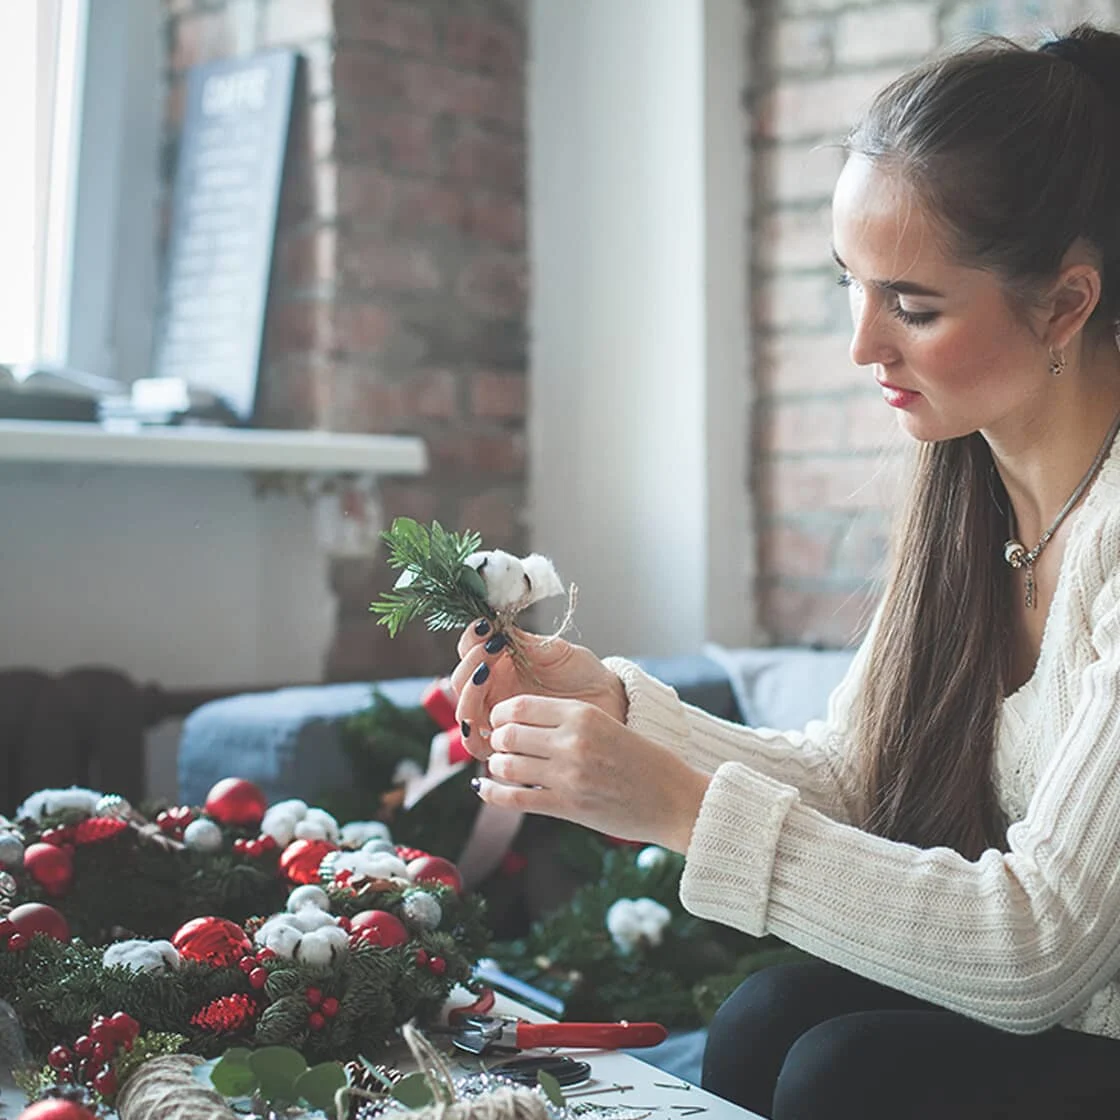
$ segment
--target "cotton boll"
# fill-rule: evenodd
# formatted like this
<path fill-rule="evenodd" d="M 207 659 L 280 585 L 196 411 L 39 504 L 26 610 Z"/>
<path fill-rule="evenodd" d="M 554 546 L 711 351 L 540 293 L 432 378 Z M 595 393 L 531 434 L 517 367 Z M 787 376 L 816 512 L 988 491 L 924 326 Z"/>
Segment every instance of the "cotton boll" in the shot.
<path fill-rule="evenodd" d="M 330 911 L 330 898 L 322 888 L 312 884 L 307 884 L 295 887 L 289 895 L 286 906 L 287 910 L 293 914 L 306 907 L 311 906 L 323 911 Z"/>
<path fill-rule="evenodd" d="M 531 582 L 520 559 L 502 550 L 475 552 L 464 561 L 479 573 L 485 583 L 487 603 L 497 610 L 513 608 L 523 604 L 532 590 Z"/>
<path fill-rule="evenodd" d="M 297 928 L 286 925 L 273 925 L 266 934 L 264 926 L 258 933 L 256 940 L 262 947 L 270 949 L 278 956 L 285 959 L 292 959 L 297 947 L 305 935 Z"/>
<path fill-rule="evenodd" d="M 295 959 L 301 963 L 311 967 L 324 967 L 330 964 L 335 954 L 335 950 L 330 937 L 321 935 L 326 931 L 317 931 L 305 934 L 300 940 L 295 950 Z"/>
<path fill-rule="evenodd" d="M 293 915 L 295 925 L 304 932 L 310 932 L 335 923 L 331 915 L 315 907 L 306 906 Z"/>
<path fill-rule="evenodd" d="M 641 941 L 643 932 L 640 917 L 634 906 L 634 900 L 619 899 L 609 908 L 606 917 L 606 925 L 614 943 L 623 953 L 630 953 Z"/>
<path fill-rule="evenodd" d="M 293 833 L 295 838 L 309 840 L 328 840 L 328 830 L 324 824 L 316 820 L 303 819 L 295 823 Z"/>
<path fill-rule="evenodd" d="M 207 818 L 199 818 L 187 825 L 183 834 L 183 840 L 187 847 L 195 851 L 210 853 L 220 850 L 223 844 L 223 836 L 222 831 L 218 824 Z"/>
<path fill-rule="evenodd" d="M 316 937 L 326 941 L 332 948 L 336 956 L 340 953 L 348 950 L 349 944 L 349 934 L 341 928 L 335 925 L 324 927 L 314 932 Z"/>
<path fill-rule="evenodd" d="M 103 968 L 122 967 L 138 972 L 160 973 L 179 966 L 179 954 L 169 942 L 163 941 L 151 942 L 141 939 L 131 939 L 112 944 L 106 948 L 103 954 Z"/>
<path fill-rule="evenodd" d="M 391 836 L 389 828 L 384 822 L 376 821 L 355 821 L 344 824 L 340 831 L 340 841 L 343 847 L 352 848 L 360 848 L 374 840 L 381 840 L 391 844 Z"/>
<path fill-rule="evenodd" d="M 156 940 L 151 942 L 152 948 L 158 951 L 168 968 L 174 970 L 179 968 L 181 963 L 181 958 L 179 952 L 171 942 L 167 940 Z"/>
<path fill-rule="evenodd" d="M 16 811 L 16 819 L 30 818 L 40 820 L 45 816 L 59 813 L 67 810 L 91 816 L 103 794 L 77 786 L 64 789 L 43 789 L 29 796 Z"/>
<path fill-rule="evenodd" d="M 530 583 L 529 603 L 534 603 L 545 598 L 564 593 L 564 588 L 551 560 L 540 554 L 532 553 L 522 559 L 522 565 Z"/>
<path fill-rule="evenodd" d="M 308 811 L 308 804 L 301 799 L 293 798 L 279 801 L 270 806 L 268 812 L 274 812 L 291 817 L 295 820 L 301 819 Z"/>
<path fill-rule="evenodd" d="M 362 852 L 369 855 L 378 854 L 383 854 L 396 855 L 396 848 L 390 839 L 372 839 L 365 842 L 361 847 Z"/>
<path fill-rule="evenodd" d="M 0 831 L 0 868 L 6 868 L 17 869 L 23 866 L 25 848 L 20 836 L 13 831 Z"/>
<path fill-rule="evenodd" d="M 396 856 L 385 853 L 377 853 L 372 855 L 366 855 L 364 861 L 364 869 L 361 873 L 370 878 L 408 878 L 407 867 L 403 860 Z"/>
<path fill-rule="evenodd" d="M 300 818 L 292 812 L 281 807 L 283 803 L 268 809 L 263 817 L 260 828 L 261 834 L 270 836 L 281 848 L 285 848 L 294 838 L 295 825 Z"/>
<path fill-rule="evenodd" d="M 325 838 L 336 844 L 339 838 L 339 826 L 337 820 L 332 814 L 320 808 L 313 807 L 307 809 L 303 818 L 303 822 L 313 822 L 325 830 Z"/>

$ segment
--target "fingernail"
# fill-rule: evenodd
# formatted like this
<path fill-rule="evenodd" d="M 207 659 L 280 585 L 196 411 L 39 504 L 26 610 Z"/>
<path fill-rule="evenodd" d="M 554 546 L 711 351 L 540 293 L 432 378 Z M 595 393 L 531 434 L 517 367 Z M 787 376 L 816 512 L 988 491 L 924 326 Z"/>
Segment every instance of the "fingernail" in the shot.
<path fill-rule="evenodd" d="M 470 734 L 470 725 L 468 721 L 464 720 L 461 723 L 461 734 L 464 739 L 468 738 Z"/>
<path fill-rule="evenodd" d="M 486 652 L 492 654 L 499 652 L 508 642 L 508 636 L 504 633 L 497 633 L 487 640 L 484 646 Z"/>
<path fill-rule="evenodd" d="M 480 794 L 481 786 L 481 778 L 475 777 L 470 780 L 470 787 L 476 794 Z"/>
<path fill-rule="evenodd" d="M 472 680 L 475 685 L 482 685 L 488 678 L 490 671 L 488 664 L 482 663 L 477 668 L 472 676 Z"/>
<path fill-rule="evenodd" d="M 475 632 L 480 636 L 486 635 L 491 630 L 490 623 L 485 619 L 481 619 L 475 626 Z"/>

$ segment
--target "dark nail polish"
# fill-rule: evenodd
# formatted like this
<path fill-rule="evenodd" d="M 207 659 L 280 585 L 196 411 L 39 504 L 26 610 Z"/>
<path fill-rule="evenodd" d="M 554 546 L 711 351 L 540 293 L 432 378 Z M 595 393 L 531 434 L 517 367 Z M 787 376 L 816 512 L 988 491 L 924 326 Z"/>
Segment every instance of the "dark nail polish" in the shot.
<path fill-rule="evenodd" d="M 481 780 L 478 776 L 471 779 L 470 784 L 471 789 L 477 794 L 479 794 L 481 789 Z"/>
<path fill-rule="evenodd" d="M 470 726 L 468 721 L 464 720 L 461 723 L 461 734 L 464 739 L 468 738 L 470 734 Z"/>
<path fill-rule="evenodd" d="M 500 651 L 508 642 L 508 636 L 504 633 L 497 633 L 486 641 L 484 648 L 487 653 L 494 654 Z"/>
<path fill-rule="evenodd" d="M 476 635 L 483 636 L 490 632 L 490 623 L 485 619 L 481 619 L 475 626 Z"/>
<path fill-rule="evenodd" d="M 484 663 L 479 665 L 472 676 L 472 680 L 475 685 L 482 685 L 488 679 L 490 672 L 489 666 Z"/>

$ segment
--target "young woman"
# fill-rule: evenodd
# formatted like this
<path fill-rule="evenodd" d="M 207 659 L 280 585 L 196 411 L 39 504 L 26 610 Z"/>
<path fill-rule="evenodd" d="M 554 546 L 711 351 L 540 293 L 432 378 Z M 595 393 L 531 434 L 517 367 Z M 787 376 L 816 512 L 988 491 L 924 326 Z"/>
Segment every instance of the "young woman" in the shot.
<path fill-rule="evenodd" d="M 867 367 L 915 448 L 915 475 L 897 526 L 887 589 L 849 674 L 831 698 L 827 719 L 796 733 L 741 728 L 694 710 L 631 664 L 560 641 L 535 647 L 532 688 L 482 623 L 463 634 L 454 682 L 471 749 L 490 766 L 477 791 L 488 802 L 556 816 L 686 853 L 680 897 L 692 913 L 759 935 L 775 934 L 818 959 L 758 973 L 730 997 L 710 1027 L 704 1086 L 768 1117 L 1096 1117 L 1120 1106 L 1120 443 L 1120 36 L 1086 26 L 1036 51 L 994 41 L 922 66 L 885 88 L 852 133 L 833 203 L 833 249 L 852 303 L 854 362 Z"/>

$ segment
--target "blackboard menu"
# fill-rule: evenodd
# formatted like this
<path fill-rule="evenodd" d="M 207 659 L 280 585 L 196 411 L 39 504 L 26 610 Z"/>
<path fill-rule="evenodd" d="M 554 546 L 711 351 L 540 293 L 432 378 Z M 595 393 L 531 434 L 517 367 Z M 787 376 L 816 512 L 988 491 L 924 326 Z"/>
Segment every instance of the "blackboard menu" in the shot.
<path fill-rule="evenodd" d="M 198 65 L 189 71 L 183 124 L 173 194 L 165 279 L 157 321 L 154 376 L 181 378 L 194 388 L 214 394 L 245 424 L 252 419 L 257 389 L 277 217 L 298 55 L 286 50 Z"/>

